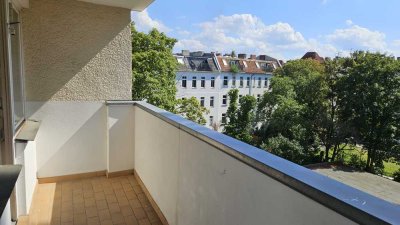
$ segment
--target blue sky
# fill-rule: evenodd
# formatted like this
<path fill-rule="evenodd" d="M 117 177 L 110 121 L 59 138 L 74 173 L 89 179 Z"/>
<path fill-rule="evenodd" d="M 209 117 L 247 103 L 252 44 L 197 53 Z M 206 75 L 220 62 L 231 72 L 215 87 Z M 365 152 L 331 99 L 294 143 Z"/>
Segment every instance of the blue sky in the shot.
<path fill-rule="evenodd" d="M 280 0 L 276 1 L 260 0 L 249 1 L 243 0 L 156 0 L 148 9 L 141 13 L 133 12 L 132 19 L 135 23 L 138 30 L 145 32 L 154 27 L 179 40 L 174 49 L 177 52 L 183 49 L 213 51 L 225 53 L 234 50 L 238 53 L 259 54 L 265 54 L 286 60 L 300 57 L 307 51 L 317 51 L 324 56 L 346 55 L 350 52 L 358 49 L 385 52 L 400 57 L 400 0 L 384 0 L 380 1 L 364 0 Z"/>

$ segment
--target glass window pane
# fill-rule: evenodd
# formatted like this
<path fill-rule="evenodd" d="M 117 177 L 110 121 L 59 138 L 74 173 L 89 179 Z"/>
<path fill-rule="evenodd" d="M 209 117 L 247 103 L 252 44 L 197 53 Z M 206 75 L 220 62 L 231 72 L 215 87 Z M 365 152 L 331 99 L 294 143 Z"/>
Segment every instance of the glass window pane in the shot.
<path fill-rule="evenodd" d="M 14 120 L 14 125 L 17 126 L 24 118 L 24 104 L 23 83 L 21 61 L 20 29 L 19 18 L 18 14 L 10 5 L 9 16 L 9 20 L 10 24 L 9 28 L 10 38 L 10 48 L 11 62 L 12 90 L 13 94 L 12 97 Z"/>

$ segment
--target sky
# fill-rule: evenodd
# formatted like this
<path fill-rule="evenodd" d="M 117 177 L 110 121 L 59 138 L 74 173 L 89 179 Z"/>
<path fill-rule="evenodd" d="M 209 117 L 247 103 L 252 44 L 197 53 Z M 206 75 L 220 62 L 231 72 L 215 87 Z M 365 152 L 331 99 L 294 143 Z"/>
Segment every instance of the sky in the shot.
<path fill-rule="evenodd" d="M 400 0 L 274 0 L 155 0 L 144 12 L 132 12 L 131 17 L 135 24 L 137 30 L 147 33 L 150 29 L 155 28 L 178 40 L 173 51 L 178 53 L 182 50 L 229 53 L 234 49 L 236 53 L 259 54 L 265 54 L 284 60 L 300 58 L 306 51 L 316 51 L 323 57 L 346 56 L 351 52 L 357 50 L 377 51 L 400 57 Z"/>

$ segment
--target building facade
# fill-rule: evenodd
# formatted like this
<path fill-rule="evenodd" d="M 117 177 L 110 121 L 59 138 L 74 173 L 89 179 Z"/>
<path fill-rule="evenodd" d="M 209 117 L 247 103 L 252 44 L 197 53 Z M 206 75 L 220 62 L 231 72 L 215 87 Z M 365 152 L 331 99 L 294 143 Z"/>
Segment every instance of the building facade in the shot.
<path fill-rule="evenodd" d="M 206 126 L 213 129 L 221 131 L 224 123 L 226 122 L 226 114 L 229 103 L 229 99 L 228 92 L 233 89 L 239 89 L 239 97 L 247 95 L 253 95 L 258 101 L 265 92 L 270 90 L 270 81 L 273 70 L 281 66 L 281 62 L 268 56 L 262 55 L 258 56 L 252 55 L 248 58 L 245 54 L 239 54 L 238 57 L 225 56 L 215 53 L 194 52 L 182 51 L 182 53 L 174 55 L 180 65 L 176 78 L 177 82 L 177 99 L 196 97 L 202 106 L 208 109 L 209 112 L 204 116 L 207 121 Z"/>

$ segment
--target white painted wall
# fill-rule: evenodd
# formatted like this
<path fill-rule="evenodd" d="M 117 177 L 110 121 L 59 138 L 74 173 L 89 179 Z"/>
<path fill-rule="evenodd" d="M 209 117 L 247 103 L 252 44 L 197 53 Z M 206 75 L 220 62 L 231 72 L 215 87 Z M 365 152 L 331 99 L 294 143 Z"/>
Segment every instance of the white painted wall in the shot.
<path fill-rule="evenodd" d="M 229 97 L 226 105 L 222 105 L 223 96 L 228 94 L 231 89 L 237 88 L 239 91 L 239 95 L 245 96 L 250 94 L 257 98 L 258 95 L 262 96 L 264 92 L 269 90 L 270 80 L 273 76 L 270 74 L 248 74 L 240 73 L 236 74 L 224 72 L 177 72 L 176 79 L 177 94 L 176 99 L 195 97 L 200 101 L 201 97 L 205 97 L 205 106 L 209 111 L 209 113 L 204 115 L 207 121 L 206 126 L 210 128 L 210 116 L 213 116 L 214 121 L 221 123 L 223 113 L 226 113 L 229 103 Z M 182 77 L 186 75 L 187 81 L 187 88 L 182 87 Z M 204 88 L 201 87 L 201 77 L 205 77 L 206 83 Z M 193 77 L 196 77 L 197 84 L 195 89 L 192 86 Z M 211 77 L 215 77 L 215 87 L 211 88 Z M 210 107 L 210 97 L 214 96 L 214 107 Z M 228 77 L 228 85 L 224 86 L 223 81 L 225 76 Z M 250 86 L 247 86 L 247 80 L 248 76 L 251 79 Z M 240 86 L 240 77 L 243 77 L 243 87 Z M 258 86 L 258 78 L 261 78 L 261 87 Z M 236 77 L 236 82 L 233 86 L 233 77 Z M 265 78 L 269 79 L 267 85 L 265 85 Z"/>
<path fill-rule="evenodd" d="M 18 179 L 16 183 L 17 196 L 17 215 L 19 216 L 28 214 L 30 209 L 31 204 L 33 195 L 37 182 L 37 177 L 36 175 L 37 171 L 36 148 L 36 141 L 30 141 L 28 142 L 15 142 L 15 148 L 16 154 L 15 163 L 23 165 L 23 166 Z"/>
<path fill-rule="evenodd" d="M 133 105 L 107 105 L 108 113 L 108 137 L 107 166 L 108 172 L 115 172 L 119 171 L 130 170 L 134 168 L 134 124 L 133 120 L 134 118 L 133 109 Z"/>
<path fill-rule="evenodd" d="M 179 130 L 167 123 L 153 116 L 135 106 L 134 113 L 135 117 L 134 121 L 135 125 L 135 170 L 139 175 L 155 201 L 164 214 L 170 225 L 178 224 L 177 217 L 177 205 L 179 189 L 178 188 L 179 164 Z"/>
<path fill-rule="evenodd" d="M 181 225 L 226 224 L 248 225 L 255 224 L 353 224 L 353 222 L 333 211 L 260 172 L 254 169 L 187 133 L 163 121 L 135 106 L 135 168 L 152 196 L 171 225 L 177 224 Z"/>
<path fill-rule="evenodd" d="M 36 137 L 37 151 L 37 161 L 38 177 L 48 177 L 106 170 L 107 166 L 107 114 L 104 102 L 90 102 L 51 101 L 47 102 L 27 102 L 26 106 L 28 119 L 42 121 Z"/>
<path fill-rule="evenodd" d="M 9 200 L 0 218 L 0 225 L 9 225 L 13 224 L 11 220 L 11 213 L 10 206 L 10 202 Z"/>

